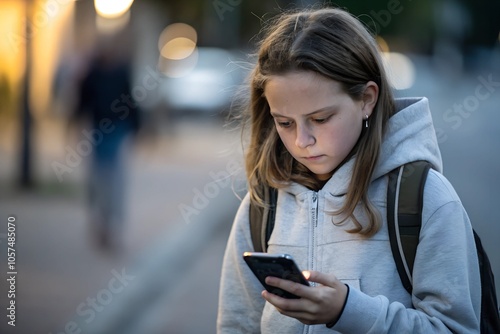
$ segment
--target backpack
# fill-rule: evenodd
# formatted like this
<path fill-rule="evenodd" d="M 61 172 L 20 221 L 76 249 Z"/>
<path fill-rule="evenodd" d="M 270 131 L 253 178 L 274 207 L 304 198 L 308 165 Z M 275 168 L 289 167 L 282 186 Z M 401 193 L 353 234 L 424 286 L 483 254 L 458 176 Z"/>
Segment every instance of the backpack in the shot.
<path fill-rule="evenodd" d="M 425 161 L 415 161 L 399 167 L 389 173 L 389 182 L 387 194 L 387 217 L 390 243 L 392 252 L 401 281 L 406 290 L 411 294 L 412 290 L 412 271 L 419 239 L 422 215 L 424 186 L 431 164 Z M 478 258 L 481 281 L 481 301 L 480 332 L 488 334 L 493 333 L 500 333 L 500 319 L 494 277 L 488 257 L 476 232 L 473 231 Z M 268 243 L 274 226 L 278 189 L 267 187 L 261 187 L 266 207 L 250 204 L 250 230 L 255 252 L 266 252 Z"/>

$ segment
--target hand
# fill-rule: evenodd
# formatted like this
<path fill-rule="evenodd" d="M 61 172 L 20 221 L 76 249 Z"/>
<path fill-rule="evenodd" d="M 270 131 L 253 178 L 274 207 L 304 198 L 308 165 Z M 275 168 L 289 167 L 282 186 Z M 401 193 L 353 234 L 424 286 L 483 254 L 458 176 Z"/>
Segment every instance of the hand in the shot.
<path fill-rule="evenodd" d="M 266 277 L 266 283 L 282 289 L 301 297 L 300 299 L 286 299 L 273 294 L 265 290 L 262 293 L 263 298 L 276 307 L 279 312 L 284 315 L 295 318 L 303 323 L 308 325 L 319 324 L 325 324 L 334 321 L 339 317 L 347 296 L 347 286 L 341 282 L 332 274 L 325 274 L 315 271 L 302 271 L 307 281 L 319 283 L 316 287 L 307 286 L 287 280 L 274 277 Z"/>

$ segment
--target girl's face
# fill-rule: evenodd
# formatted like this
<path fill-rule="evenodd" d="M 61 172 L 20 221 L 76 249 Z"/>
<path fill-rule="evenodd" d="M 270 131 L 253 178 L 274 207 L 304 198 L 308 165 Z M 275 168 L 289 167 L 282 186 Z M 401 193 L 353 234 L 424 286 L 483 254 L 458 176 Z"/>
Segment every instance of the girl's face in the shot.
<path fill-rule="evenodd" d="M 330 178 L 333 172 L 352 150 L 360 136 L 366 116 L 370 116 L 377 100 L 378 88 L 375 83 L 369 81 L 362 100 L 356 101 L 343 91 L 339 82 L 330 79 L 311 71 L 300 71 L 270 77 L 265 86 L 264 92 L 279 135 L 288 152 L 298 161 L 304 165 L 321 180 L 326 180 Z"/>

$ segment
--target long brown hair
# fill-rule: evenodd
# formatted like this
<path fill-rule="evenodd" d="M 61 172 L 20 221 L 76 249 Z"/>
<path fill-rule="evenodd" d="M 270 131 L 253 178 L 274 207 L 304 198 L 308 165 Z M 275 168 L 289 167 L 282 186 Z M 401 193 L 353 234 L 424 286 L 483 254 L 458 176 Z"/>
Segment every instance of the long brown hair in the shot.
<path fill-rule="evenodd" d="M 270 75 L 281 75 L 294 71 L 312 71 L 341 83 L 343 89 L 352 98 L 357 101 L 362 99 L 366 84 L 371 80 L 379 86 L 378 100 L 369 121 L 369 126 L 362 134 L 352 153 L 357 153 L 352 177 L 343 206 L 338 211 L 331 213 L 345 217 L 340 224 L 345 223 L 349 217 L 356 226 L 348 231 L 368 236 L 374 234 L 380 227 L 380 218 L 377 211 L 367 198 L 367 191 L 379 154 L 380 147 L 387 121 L 395 110 L 393 97 L 374 38 L 357 19 L 341 9 L 325 8 L 282 14 L 264 29 L 264 37 L 259 46 L 258 59 L 250 77 L 251 94 L 247 111 L 250 130 L 250 140 L 246 155 L 246 168 L 248 184 L 251 200 L 258 205 L 264 205 L 261 191 L 262 185 L 280 188 L 294 181 L 317 191 L 323 185 L 305 166 L 295 160 L 288 152 L 279 138 L 264 92 L 265 85 Z M 363 205 L 369 217 L 369 225 L 363 226 L 354 216 L 354 210 L 359 202 Z"/>

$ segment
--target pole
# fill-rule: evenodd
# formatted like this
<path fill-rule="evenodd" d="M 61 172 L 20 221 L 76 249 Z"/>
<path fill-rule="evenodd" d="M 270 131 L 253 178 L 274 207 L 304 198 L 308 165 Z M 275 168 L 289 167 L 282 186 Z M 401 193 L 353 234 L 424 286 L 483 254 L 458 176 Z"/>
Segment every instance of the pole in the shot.
<path fill-rule="evenodd" d="M 32 33 L 29 26 L 29 20 L 31 12 L 31 0 L 27 0 L 25 10 L 25 54 L 26 52 L 25 61 L 25 70 L 23 86 L 22 111 L 21 114 L 21 129 L 22 133 L 21 142 L 20 167 L 20 186 L 24 188 L 31 188 L 33 184 L 31 162 L 32 153 L 31 150 L 31 137 L 32 119 L 30 107 L 30 88 L 31 66 L 31 52 L 32 42 L 31 44 Z"/>

